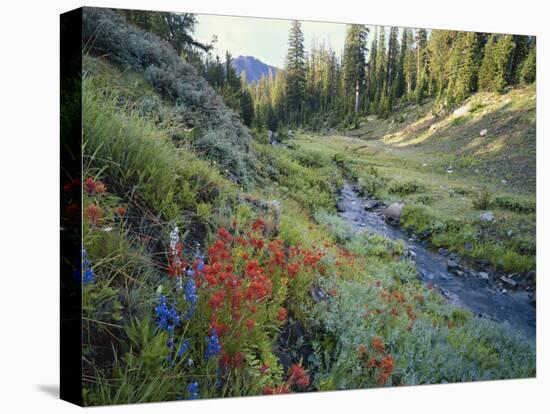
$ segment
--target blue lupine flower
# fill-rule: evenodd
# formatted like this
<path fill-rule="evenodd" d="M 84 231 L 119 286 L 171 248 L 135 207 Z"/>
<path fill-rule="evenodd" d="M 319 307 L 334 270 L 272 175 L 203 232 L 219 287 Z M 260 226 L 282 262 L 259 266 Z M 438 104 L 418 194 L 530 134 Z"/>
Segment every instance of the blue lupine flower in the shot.
<path fill-rule="evenodd" d="M 216 355 L 221 352 L 221 346 L 219 341 L 219 337 L 217 336 L 216 332 L 212 332 L 212 335 L 205 338 L 207 343 L 207 348 L 205 352 L 205 356 L 207 359 L 211 357 Z"/>
<path fill-rule="evenodd" d="M 199 390 L 197 381 L 193 381 L 188 384 L 187 389 L 189 395 L 188 398 L 189 400 L 193 400 L 198 399 L 198 394 Z"/>
<path fill-rule="evenodd" d="M 180 358 L 188 351 L 189 347 L 188 341 L 184 339 L 178 351 L 178 357 Z"/>
<path fill-rule="evenodd" d="M 195 311 L 196 307 L 197 298 L 198 298 L 196 286 L 194 278 L 194 273 L 192 269 L 187 269 L 187 276 L 185 286 L 185 299 L 189 302 L 190 306 L 185 317 L 186 320 L 189 320 Z"/>
<path fill-rule="evenodd" d="M 176 310 L 174 305 L 168 306 L 166 297 L 162 294 L 159 299 L 159 304 L 155 308 L 155 312 L 157 319 L 157 326 L 161 329 L 165 330 L 171 335 L 176 327 L 181 323 L 181 319 Z"/>
<path fill-rule="evenodd" d="M 83 248 L 82 253 L 82 282 L 85 286 L 86 285 L 93 283 L 95 280 L 95 275 L 91 266 L 91 262 L 90 261 L 87 257 L 87 253 Z"/>
<path fill-rule="evenodd" d="M 198 260 L 197 265 L 197 270 L 201 273 L 203 272 L 205 264 L 204 263 L 204 257 L 201 255 L 197 255 Z"/>

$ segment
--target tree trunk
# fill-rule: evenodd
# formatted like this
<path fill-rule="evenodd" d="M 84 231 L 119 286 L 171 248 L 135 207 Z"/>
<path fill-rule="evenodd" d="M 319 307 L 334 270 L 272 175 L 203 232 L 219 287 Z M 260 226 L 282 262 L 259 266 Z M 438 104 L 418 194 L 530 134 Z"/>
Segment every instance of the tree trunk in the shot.
<path fill-rule="evenodd" d="M 354 109 L 356 115 L 358 113 L 359 105 L 359 80 L 356 80 L 355 95 L 355 104 Z"/>

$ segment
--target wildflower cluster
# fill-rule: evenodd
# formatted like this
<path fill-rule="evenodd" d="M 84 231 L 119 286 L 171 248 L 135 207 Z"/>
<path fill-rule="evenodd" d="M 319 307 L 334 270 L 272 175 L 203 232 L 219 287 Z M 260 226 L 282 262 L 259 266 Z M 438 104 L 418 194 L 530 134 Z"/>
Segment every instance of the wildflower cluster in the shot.
<path fill-rule="evenodd" d="M 372 351 L 366 365 L 368 372 L 374 374 L 377 383 L 381 386 L 386 385 L 391 377 L 395 367 L 395 364 L 393 356 L 387 353 L 383 342 L 380 337 L 375 336 L 371 340 L 371 345 Z M 368 354 L 367 348 L 364 344 L 360 344 L 358 350 L 359 358 L 361 359 Z"/>
<path fill-rule="evenodd" d="M 174 304 L 168 305 L 167 298 L 162 294 L 159 299 L 159 304 L 154 308 L 157 320 L 157 326 L 161 329 L 167 331 L 171 335 L 174 331 L 177 326 L 181 323 L 181 319 L 178 313 Z"/>
<path fill-rule="evenodd" d="M 218 238 L 208 250 L 208 263 L 204 264 L 201 258 L 196 260 L 195 268 L 202 267 L 204 277 L 198 281 L 205 291 L 210 312 L 210 327 L 217 332 L 222 342 L 228 344 L 228 350 L 232 350 L 229 360 L 239 350 L 237 345 L 245 332 L 250 332 L 259 327 L 259 321 L 263 312 L 271 312 L 277 322 L 282 323 L 287 317 L 287 311 L 278 305 L 271 311 L 271 302 L 274 293 L 280 290 L 304 271 L 310 271 L 316 268 L 322 253 L 307 251 L 295 246 L 285 249 L 282 240 L 267 241 L 263 236 L 264 220 L 257 220 L 252 226 L 252 231 L 244 234 L 231 235 L 226 229 L 221 228 L 218 233 Z"/>
<path fill-rule="evenodd" d="M 288 378 L 285 382 L 274 387 L 270 386 L 266 386 L 263 390 L 263 394 L 267 395 L 284 394 L 289 393 L 293 388 L 298 391 L 302 391 L 306 390 L 310 383 L 310 377 L 302 366 L 298 364 L 293 364 L 288 371 Z"/>
<path fill-rule="evenodd" d="M 187 387 L 188 397 L 187 399 L 192 400 L 198 399 L 199 386 L 197 381 L 193 381 L 189 383 Z"/>
<path fill-rule="evenodd" d="M 210 334 L 212 335 L 206 337 L 205 340 L 206 340 L 207 348 L 205 352 L 205 358 L 208 359 L 219 354 L 221 351 L 221 345 L 219 341 L 219 337 L 217 335 L 215 331 Z"/>

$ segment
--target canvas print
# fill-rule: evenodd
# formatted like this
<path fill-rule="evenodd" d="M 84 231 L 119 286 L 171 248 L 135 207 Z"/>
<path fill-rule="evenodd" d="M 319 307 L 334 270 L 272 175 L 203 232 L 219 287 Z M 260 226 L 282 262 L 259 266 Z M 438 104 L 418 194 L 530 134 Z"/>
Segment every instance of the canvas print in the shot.
<path fill-rule="evenodd" d="M 83 8 L 61 16 L 62 138 L 61 206 L 62 226 L 62 398 L 88 406 L 437 384 L 535 377 L 536 373 L 536 37 L 527 35 L 368 25 L 150 11 Z"/>

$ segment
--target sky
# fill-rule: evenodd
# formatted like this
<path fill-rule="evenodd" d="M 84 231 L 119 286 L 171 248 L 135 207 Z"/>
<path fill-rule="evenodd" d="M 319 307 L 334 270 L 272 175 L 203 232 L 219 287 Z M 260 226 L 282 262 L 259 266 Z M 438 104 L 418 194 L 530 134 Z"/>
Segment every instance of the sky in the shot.
<path fill-rule="evenodd" d="M 225 52 L 229 51 L 233 57 L 250 55 L 257 58 L 265 63 L 279 68 L 283 68 L 287 47 L 288 33 L 291 21 L 289 20 L 242 17 L 223 16 L 197 14 L 198 23 L 195 33 L 195 37 L 202 42 L 210 42 L 213 35 L 217 35 L 218 40 L 213 51 L 213 55 L 225 56 Z M 343 48 L 346 29 L 346 25 L 339 23 L 331 23 L 302 21 L 302 29 L 304 36 L 304 45 L 306 50 L 310 49 L 314 38 L 320 44 L 323 40 L 328 45 L 330 44 L 338 55 Z"/>

